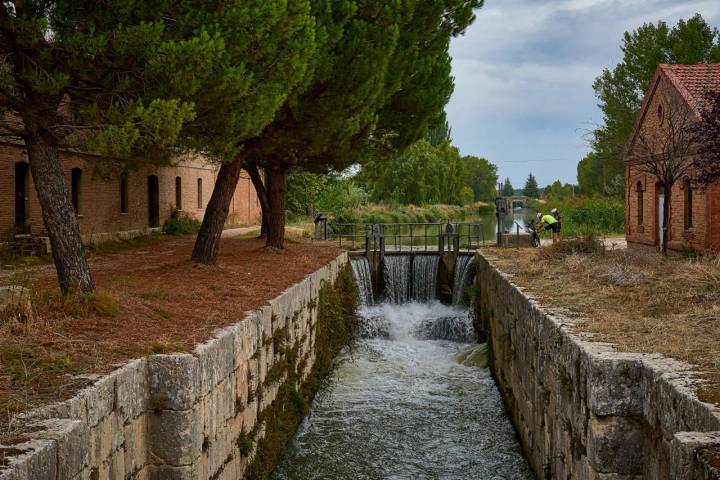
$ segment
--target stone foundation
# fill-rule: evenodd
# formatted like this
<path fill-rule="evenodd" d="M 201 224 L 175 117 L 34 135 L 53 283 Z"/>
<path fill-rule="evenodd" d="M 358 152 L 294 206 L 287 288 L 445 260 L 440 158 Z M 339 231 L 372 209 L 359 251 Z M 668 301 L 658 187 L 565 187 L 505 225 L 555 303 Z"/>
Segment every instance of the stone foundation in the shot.
<path fill-rule="evenodd" d="M 296 391 L 307 380 L 315 361 L 315 338 L 319 293 L 324 282 L 334 282 L 347 263 L 347 254 L 341 256 L 290 288 L 261 309 L 239 315 L 244 317 L 239 323 L 217 331 L 213 338 L 188 354 L 156 355 L 132 361 L 103 377 L 71 399 L 24 414 L 19 420 L 25 432 L 14 445 L 0 445 L 0 480 L 97 480 L 108 479 L 207 480 L 240 479 L 253 459 L 256 446 L 265 433 L 264 414 L 271 406 L 285 378 L 297 378 Z"/>
<path fill-rule="evenodd" d="M 611 345 L 591 341 L 587 337 L 571 332 L 574 321 L 567 313 L 544 308 L 492 265 L 491 260 L 479 255 L 477 261 L 480 292 L 478 323 L 489 331 L 493 371 L 511 417 L 533 470 L 539 479 L 602 479 L 606 480 L 655 479 L 718 479 L 717 448 L 720 444 L 720 409 L 699 401 L 693 393 L 698 380 L 694 377 L 690 366 L 658 355 L 616 352 Z"/>

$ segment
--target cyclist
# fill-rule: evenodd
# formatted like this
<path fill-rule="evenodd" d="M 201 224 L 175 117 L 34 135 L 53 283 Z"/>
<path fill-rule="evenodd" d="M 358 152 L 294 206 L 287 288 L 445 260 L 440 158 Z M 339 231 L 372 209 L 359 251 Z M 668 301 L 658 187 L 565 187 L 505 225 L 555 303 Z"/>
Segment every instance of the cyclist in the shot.
<path fill-rule="evenodd" d="M 557 242 L 559 237 L 560 229 L 560 225 L 557 219 L 551 214 L 543 214 L 539 212 L 537 215 L 538 224 L 539 222 L 540 231 L 546 230 L 550 230 L 552 233 L 552 240 L 553 244 Z"/>

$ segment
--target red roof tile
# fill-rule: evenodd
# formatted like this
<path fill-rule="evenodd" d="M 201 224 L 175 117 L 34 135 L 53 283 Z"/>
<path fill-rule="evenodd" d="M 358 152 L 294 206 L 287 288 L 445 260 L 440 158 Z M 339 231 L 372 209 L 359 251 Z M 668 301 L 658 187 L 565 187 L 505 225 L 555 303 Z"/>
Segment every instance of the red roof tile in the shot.
<path fill-rule="evenodd" d="M 692 108 L 697 112 L 700 110 L 703 103 L 705 94 L 710 91 L 720 91 L 720 63 L 712 64 L 684 65 L 670 65 L 664 64 L 659 67 L 666 75 Z"/>

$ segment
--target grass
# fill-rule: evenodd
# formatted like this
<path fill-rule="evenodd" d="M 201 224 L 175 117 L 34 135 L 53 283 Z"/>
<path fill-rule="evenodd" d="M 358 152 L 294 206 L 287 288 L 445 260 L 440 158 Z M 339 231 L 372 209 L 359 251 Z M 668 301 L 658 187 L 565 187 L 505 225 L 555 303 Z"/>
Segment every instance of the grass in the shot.
<path fill-rule="evenodd" d="M 162 231 L 167 235 L 185 235 L 196 234 L 199 232 L 201 225 L 201 221 L 182 212 L 176 210 L 172 212 L 171 217 L 163 223 Z"/>
<path fill-rule="evenodd" d="M 720 404 L 720 257 L 702 257 L 698 258 L 664 257 L 653 251 L 637 250 L 604 250 L 595 240 L 585 239 L 559 246 L 524 251 L 523 255 L 517 255 L 517 251 L 491 249 L 499 268 L 513 275 L 513 280 L 549 306 L 566 308 L 582 319 L 577 328 L 594 334 L 595 339 L 612 343 L 622 351 L 659 353 L 697 366 L 706 383 L 698 392 L 701 399 Z"/>

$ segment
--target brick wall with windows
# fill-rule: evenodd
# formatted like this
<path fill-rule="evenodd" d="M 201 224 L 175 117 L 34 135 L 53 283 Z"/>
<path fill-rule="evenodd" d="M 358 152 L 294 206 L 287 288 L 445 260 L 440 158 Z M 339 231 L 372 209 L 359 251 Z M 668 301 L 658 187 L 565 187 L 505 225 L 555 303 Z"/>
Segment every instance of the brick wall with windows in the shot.
<path fill-rule="evenodd" d="M 716 251 L 720 249 L 720 185 L 701 190 L 692 182 L 693 172 L 689 172 L 686 179 L 678 180 L 670 193 L 670 213 L 668 237 L 668 248 L 677 251 L 693 250 L 700 252 Z M 637 121 L 636 128 L 648 132 L 659 132 L 663 121 L 664 103 L 676 99 L 689 105 L 696 112 L 698 107 L 697 99 L 702 97 L 702 84 L 708 84 L 706 88 L 716 88 L 716 80 L 720 78 L 720 65 L 680 66 L 661 65 L 658 69 Z M 657 180 L 650 174 L 640 171 L 633 163 L 633 159 L 629 156 L 626 160 L 625 190 L 626 196 L 626 237 L 629 243 L 656 246 L 660 245 L 659 220 L 662 214 L 659 207 Z"/>
<path fill-rule="evenodd" d="M 169 217 L 180 201 L 182 212 L 202 220 L 214 185 L 216 168 L 203 162 L 201 158 L 186 158 L 181 160 L 177 166 L 141 169 L 102 175 L 93 169 L 94 156 L 61 152 L 60 157 L 64 167 L 67 185 L 73 204 L 77 203 L 78 218 L 83 236 L 88 239 L 105 234 L 143 230 L 148 229 L 152 217 L 156 216 L 160 226 Z M 4 239 L 11 239 L 14 234 L 26 232 L 41 235 L 44 231 L 40 208 L 30 173 L 27 169 L 27 155 L 24 147 L 14 144 L 0 143 L 0 181 L 4 185 L 0 190 L 0 236 Z M 235 224 L 256 224 L 260 216 L 260 208 L 249 179 L 241 179 L 232 202 L 231 213 Z M 200 180 L 203 186 L 202 200 L 199 204 L 197 187 Z M 156 190 L 152 184 L 151 176 L 157 177 Z M 151 213 L 150 205 L 156 206 Z"/>

